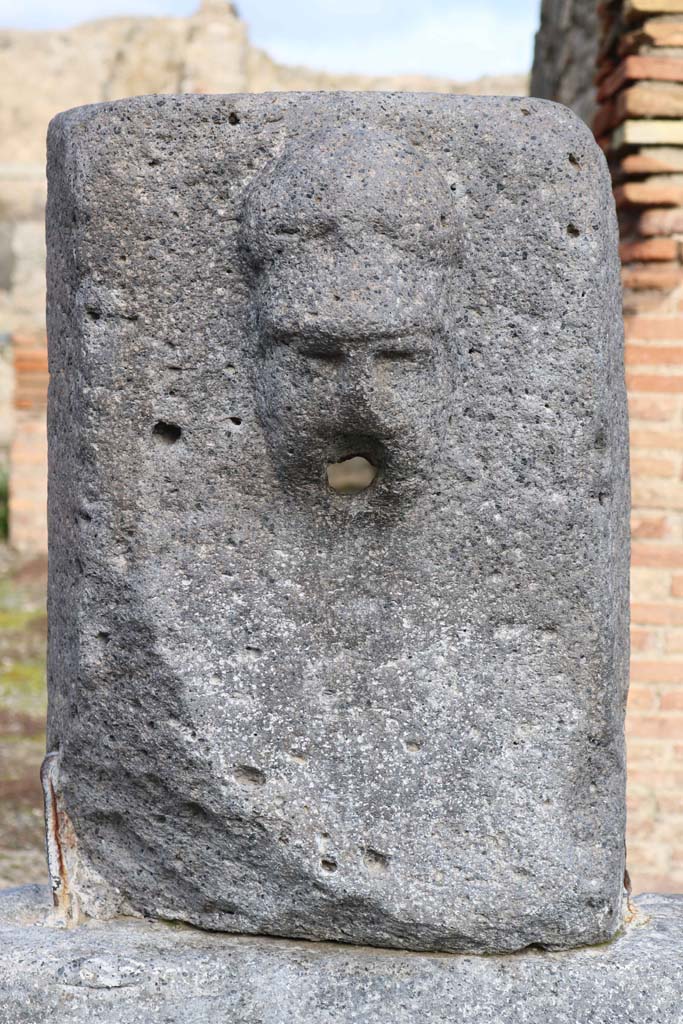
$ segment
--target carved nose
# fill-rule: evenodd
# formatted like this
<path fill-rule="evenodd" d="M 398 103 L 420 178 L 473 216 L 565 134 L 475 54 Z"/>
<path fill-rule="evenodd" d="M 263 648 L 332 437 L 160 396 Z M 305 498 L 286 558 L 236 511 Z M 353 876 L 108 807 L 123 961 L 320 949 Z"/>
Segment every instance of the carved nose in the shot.
<path fill-rule="evenodd" d="M 378 380 L 373 354 L 367 351 L 355 352 L 345 361 L 344 372 L 338 382 L 338 390 L 332 405 L 328 410 L 328 422 L 333 423 L 337 436 L 346 439 L 339 454 L 347 458 L 354 456 L 367 456 L 368 452 L 363 449 L 369 445 L 370 459 L 375 446 L 382 446 L 395 432 L 396 411 Z M 355 452 L 348 444 L 349 439 L 364 437 L 364 445 L 359 446 Z"/>
<path fill-rule="evenodd" d="M 374 396 L 376 392 L 375 367 L 371 354 L 364 352 L 355 352 L 346 361 L 345 371 L 341 385 L 342 393 L 347 400 L 355 401 L 362 408 L 368 408 L 372 406 Z"/>

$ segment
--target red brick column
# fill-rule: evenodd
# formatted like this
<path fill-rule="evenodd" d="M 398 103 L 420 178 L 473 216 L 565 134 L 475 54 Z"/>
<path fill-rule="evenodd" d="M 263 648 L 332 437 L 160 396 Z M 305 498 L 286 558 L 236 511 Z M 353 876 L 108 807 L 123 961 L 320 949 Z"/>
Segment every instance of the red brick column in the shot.
<path fill-rule="evenodd" d="M 610 163 L 620 223 L 623 270 L 627 381 L 631 421 L 633 510 L 632 533 L 632 680 L 627 722 L 629 769 L 629 862 L 635 890 L 683 891 L 683 0 L 620 0 L 599 5 L 603 32 L 597 74 L 599 108 L 593 127 Z"/>

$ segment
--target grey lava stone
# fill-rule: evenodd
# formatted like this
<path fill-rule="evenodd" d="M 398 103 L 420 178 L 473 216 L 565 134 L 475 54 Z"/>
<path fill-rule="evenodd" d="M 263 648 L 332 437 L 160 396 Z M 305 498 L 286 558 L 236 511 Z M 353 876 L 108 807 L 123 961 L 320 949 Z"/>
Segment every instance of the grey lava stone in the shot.
<path fill-rule="evenodd" d="M 414 953 L 276 939 L 211 935 L 192 928 L 127 919 L 93 924 L 70 931 L 46 926 L 47 891 L 31 887 L 0 892 L 0 1024 L 266 1024 L 546 1024 L 682 1024 L 683 1012 L 683 897 L 645 896 L 637 901 L 638 921 L 611 943 L 589 949 L 554 953 L 536 951 L 500 956 Z"/>
<path fill-rule="evenodd" d="M 608 940 L 621 925 L 624 863 L 624 707 L 627 687 L 628 469 L 617 236 L 608 169 L 587 128 L 560 106 L 534 100 L 433 95 L 315 94 L 143 97 L 59 114 L 49 131 L 50 555 L 49 749 L 59 754 L 58 783 L 69 890 L 86 916 L 134 912 L 220 930 L 425 950 L 510 951 L 533 945 L 562 948 Z M 260 953 L 243 968 L 258 978 Z"/>

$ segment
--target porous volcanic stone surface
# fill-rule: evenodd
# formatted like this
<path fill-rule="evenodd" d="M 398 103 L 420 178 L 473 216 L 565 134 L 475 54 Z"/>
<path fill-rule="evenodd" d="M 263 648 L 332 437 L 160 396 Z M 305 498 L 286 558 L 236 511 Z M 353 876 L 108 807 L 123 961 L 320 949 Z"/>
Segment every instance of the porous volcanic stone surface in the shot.
<path fill-rule="evenodd" d="M 604 946 L 558 953 L 532 951 L 504 956 L 414 953 L 275 939 L 212 935 L 187 927 L 127 919 L 89 925 L 71 931 L 45 926 L 48 891 L 35 886 L 0 894 L 0 1024 L 157 1024 L 206 1024 L 209 1020 L 229 1024 L 400 1024 L 458 1022 L 487 1024 L 680 1024 L 683 1020 L 683 897 L 647 896 L 637 900 L 640 924 Z"/>
<path fill-rule="evenodd" d="M 616 227 L 607 166 L 586 127 L 565 109 L 541 101 L 388 94 L 290 94 L 136 99 L 67 111 L 52 123 L 49 136 L 50 534 L 49 750 L 58 752 L 69 888 L 87 915 L 137 912 L 222 930 L 419 949 L 494 951 L 589 944 L 610 938 L 621 922 L 624 812 L 623 714 L 627 687 L 628 470 Z M 352 456 L 364 456 L 378 471 L 371 486 L 358 494 L 336 494 L 327 484 L 328 465 Z"/>

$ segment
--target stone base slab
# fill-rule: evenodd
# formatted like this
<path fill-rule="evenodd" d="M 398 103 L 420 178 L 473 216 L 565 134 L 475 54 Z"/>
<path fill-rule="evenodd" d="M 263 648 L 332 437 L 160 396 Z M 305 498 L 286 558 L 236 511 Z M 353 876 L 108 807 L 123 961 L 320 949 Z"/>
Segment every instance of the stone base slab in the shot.
<path fill-rule="evenodd" d="M 88 924 L 69 931 L 49 924 L 50 900 L 48 888 L 30 886 L 0 892 L 0 1024 L 147 1024 L 151 1022 L 189 1024 L 277 1024 L 304 1021 L 308 1024 L 424 1024 L 452 1022 L 484 1024 L 683 1024 L 683 896 L 644 895 L 637 900 L 637 921 L 611 944 L 556 954 L 533 950 L 505 956 L 423 954 L 203 932 L 190 927 L 132 919 Z"/>

